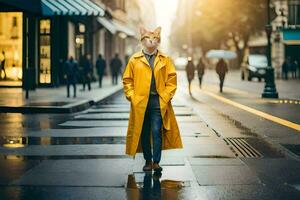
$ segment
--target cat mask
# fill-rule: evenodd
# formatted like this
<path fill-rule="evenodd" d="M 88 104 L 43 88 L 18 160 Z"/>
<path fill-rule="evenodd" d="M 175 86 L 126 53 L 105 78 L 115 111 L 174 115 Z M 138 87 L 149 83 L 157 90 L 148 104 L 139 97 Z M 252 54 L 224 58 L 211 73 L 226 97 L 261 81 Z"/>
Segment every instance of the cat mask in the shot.
<path fill-rule="evenodd" d="M 156 49 L 160 43 L 160 39 L 161 27 L 156 28 L 153 32 L 151 31 L 147 31 L 145 28 L 141 27 L 140 30 L 141 38 L 141 42 L 144 48 L 149 49 Z"/>

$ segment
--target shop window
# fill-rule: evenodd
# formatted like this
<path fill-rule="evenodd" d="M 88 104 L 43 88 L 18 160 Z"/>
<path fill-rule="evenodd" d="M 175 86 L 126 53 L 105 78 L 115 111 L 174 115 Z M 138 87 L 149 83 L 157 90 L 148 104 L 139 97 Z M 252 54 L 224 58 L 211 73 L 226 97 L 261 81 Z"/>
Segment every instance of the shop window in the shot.
<path fill-rule="evenodd" d="M 40 59 L 39 78 L 39 83 L 43 84 L 47 84 L 51 83 L 51 34 L 50 36 L 51 30 L 51 21 L 48 19 L 43 19 L 41 20 L 40 21 L 40 45 L 39 54 Z"/>
<path fill-rule="evenodd" d="M 22 36 L 22 12 L 0 12 L 0 71 L 0 85 L 6 85 L 21 86 L 22 82 L 21 83 L 22 77 Z"/>

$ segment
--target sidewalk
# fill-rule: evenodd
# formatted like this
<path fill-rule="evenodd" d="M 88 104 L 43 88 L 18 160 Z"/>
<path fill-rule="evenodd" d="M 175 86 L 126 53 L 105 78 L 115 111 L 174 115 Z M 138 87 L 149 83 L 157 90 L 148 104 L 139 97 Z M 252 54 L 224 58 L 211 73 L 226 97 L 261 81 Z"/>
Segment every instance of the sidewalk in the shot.
<path fill-rule="evenodd" d="M 255 77 L 252 81 L 246 81 L 248 80 L 242 81 L 241 78 L 241 74 L 240 70 L 229 70 L 228 74 L 226 76 L 224 85 L 225 87 L 229 87 L 235 89 L 241 90 L 248 93 L 249 94 L 254 95 L 259 98 L 261 98 L 261 95 L 264 89 L 265 83 L 263 79 L 260 83 Z M 278 92 L 279 96 L 279 99 L 296 100 L 300 100 L 300 79 L 288 79 L 290 80 L 275 79 L 276 88 Z M 215 71 L 213 70 L 206 70 L 205 74 L 203 78 L 203 86 L 207 85 L 207 83 L 217 85 L 219 84 L 219 80 L 217 75 Z M 195 78 L 194 82 L 199 82 L 197 81 L 195 76 Z"/>
<path fill-rule="evenodd" d="M 102 89 L 98 87 L 98 82 L 92 83 L 92 90 L 90 91 L 86 90 L 82 92 L 82 84 L 77 84 L 77 98 L 72 98 L 73 94 L 73 87 L 70 88 L 71 98 L 67 98 L 66 93 L 66 86 L 62 86 L 58 88 L 39 88 L 34 91 L 29 91 L 29 99 L 25 99 L 25 92 L 20 88 L 0 88 L 0 113 L 6 112 L 29 113 L 68 113 L 81 111 L 88 108 L 92 105 L 104 99 L 121 90 L 122 86 L 120 80 L 118 85 L 112 85 L 111 81 L 111 77 L 104 77 L 102 85 Z"/>
<path fill-rule="evenodd" d="M 290 82 L 286 82 L 281 80 L 277 80 L 277 88 L 282 97 L 279 100 L 275 99 L 264 99 L 260 97 L 263 90 L 264 83 L 256 81 L 249 82 L 239 80 L 237 72 L 231 72 L 226 78 L 223 93 L 219 93 L 218 78 L 212 71 L 207 71 L 204 78 L 202 89 L 199 89 L 198 80 L 194 79 L 192 83 L 192 97 L 186 98 L 187 102 L 189 98 L 193 100 L 195 105 L 199 107 L 198 112 L 204 118 L 203 120 L 224 136 L 230 138 L 234 137 L 243 138 L 249 135 L 255 135 L 269 143 L 269 145 L 275 148 L 288 157 L 295 159 L 300 160 L 300 156 L 299 113 L 299 100 L 295 100 L 299 95 L 299 91 L 293 89 L 299 85 L 300 81 L 295 80 Z M 179 72 L 179 88 L 188 96 L 187 83 L 184 72 Z M 239 130 L 234 132 L 225 125 L 233 122 Z M 214 117 L 210 117 L 213 114 L 205 112 L 208 110 L 215 112 Z M 217 120 L 220 115 L 222 120 Z M 240 134 L 232 134 L 237 132 Z"/>

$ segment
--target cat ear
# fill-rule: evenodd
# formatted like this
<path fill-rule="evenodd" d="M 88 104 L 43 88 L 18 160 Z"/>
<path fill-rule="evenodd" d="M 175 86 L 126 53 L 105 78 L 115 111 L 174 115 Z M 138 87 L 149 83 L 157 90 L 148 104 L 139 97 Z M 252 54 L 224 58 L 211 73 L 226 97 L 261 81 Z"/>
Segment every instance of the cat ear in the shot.
<path fill-rule="evenodd" d="M 142 37 L 147 31 L 144 27 L 140 27 L 140 33 Z"/>
<path fill-rule="evenodd" d="M 157 27 L 154 31 L 154 33 L 158 34 L 159 36 L 161 32 L 161 27 Z"/>

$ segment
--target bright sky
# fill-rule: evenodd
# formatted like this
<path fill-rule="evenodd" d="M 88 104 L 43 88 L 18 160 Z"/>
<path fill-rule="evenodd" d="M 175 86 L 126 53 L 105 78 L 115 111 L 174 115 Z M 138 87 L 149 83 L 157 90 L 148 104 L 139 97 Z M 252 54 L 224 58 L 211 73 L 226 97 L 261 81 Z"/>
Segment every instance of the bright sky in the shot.
<path fill-rule="evenodd" d="M 161 40 L 161 49 L 166 52 L 168 51 L 169 42 L 168 40 L 173 19 L 175 18 L 175 14 L 177 9 L 178 0 L 153 0 L 155 6 L 156 18 L 157 26 L 161 26 L 162 27 Z"/>

